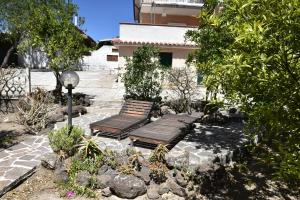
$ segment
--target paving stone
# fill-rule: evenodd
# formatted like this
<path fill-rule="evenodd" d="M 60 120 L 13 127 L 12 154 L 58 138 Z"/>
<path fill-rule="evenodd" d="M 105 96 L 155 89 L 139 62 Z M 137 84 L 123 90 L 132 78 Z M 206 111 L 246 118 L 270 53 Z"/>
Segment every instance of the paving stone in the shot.
<path fill-rule="evenodd" d="M 24 149 L 28 147 L 28 146 L 22 143 L 20 143 L 18 144 L 13 146 L 8 149 L 12 151 L 21 150 L 21 152 L 23 148 Z"/>
<path fill-rule="evenodd" d="M 19 160 L 24 160 L 28 161 L 32 160 L 37 156 L 33 155 L 27 155 L 20 157 Z"/>
<path fill-rule="evenodd" d="M 12 165 L 15 160 L 16 159 L 11 158 L 6 160 L 5 160 L 1 162 L 0 161 L 0 166 L 4 167 L 8 167 Z"/>
<path fill-rule="evenodd" d="M 0 159 L 7 157 L 9 155 L 11 155 L 5 152 L 6 151 L 1 151 L 0 154 Z"/>
<path fill-rule="evenodd" d="M 17 179 L 23 175 L 29 172 L 30 170 L 31 172 L 31 167 L 30 169 L 28 168 L 18 167 L 14 167 L 14 168 L 6 173 L 5 178 L 8 179 L 13 180 Z"/>
<path fill-rule="evenodd" d="M 39 165 L 40 162 L 36 161 L 15 161 L 14 164 L 15 165 L 23 166 L 28 167 L 34 167 L 38 165 Z"/>

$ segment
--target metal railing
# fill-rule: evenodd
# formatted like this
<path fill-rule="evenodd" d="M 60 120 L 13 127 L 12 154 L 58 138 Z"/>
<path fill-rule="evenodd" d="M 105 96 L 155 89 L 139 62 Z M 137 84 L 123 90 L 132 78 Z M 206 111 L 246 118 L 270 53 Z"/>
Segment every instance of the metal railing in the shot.
<path fill-rule="evenodd" d="M 204 0 L 141 0 L 143 4 L 144 3 L 159 3 L 174 4 L 184 4 L 188 5 L 195 4 L 204 4 Z"/>

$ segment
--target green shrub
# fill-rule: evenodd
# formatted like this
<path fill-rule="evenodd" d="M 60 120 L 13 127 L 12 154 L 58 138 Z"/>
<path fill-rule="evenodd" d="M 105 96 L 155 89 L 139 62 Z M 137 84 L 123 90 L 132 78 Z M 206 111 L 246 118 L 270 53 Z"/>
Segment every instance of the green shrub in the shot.
<path fill-rule="evenodd" d="M 52 148 L 54 152 L 64 151 L 66 154 L 70 156 L 75 154 L 77 149 L 76 146 L 77 145 L 82 141 L 84 134 L 84 130 L 79 127 L 73 126 L 73 127 L 70 133 L 69 134 L 69 129 L 70 128 L 66 127 L 56 130 L 50 131 L 48 137 L 49 137 L 50 145 Z"/>
<path fill-rule="evenodd" d="M 153 46 L 149 45 L 147 45 L 137 48 L 133 53 L 133 57 L 126 59 L 127 63 L 126 64 L 126 71 L 123 76 L 122 79 L 124 82 L 126 93 L 126 97 L 138 100 L 155 100 L 159 99 L 159 96 L 161 92 L 162 88 L 163 73 L 161 71 L 162 68 L 159 62 L 159 50 Z"/>

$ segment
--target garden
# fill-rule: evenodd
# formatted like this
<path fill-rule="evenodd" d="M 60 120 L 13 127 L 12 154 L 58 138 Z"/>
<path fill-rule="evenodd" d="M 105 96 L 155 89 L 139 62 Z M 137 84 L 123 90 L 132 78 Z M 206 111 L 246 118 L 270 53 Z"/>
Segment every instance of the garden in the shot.
<path fill-rule="evenodd" d="M 180 130 L 186 133 L 172 144 L 163 144 L 153 145 L 150 149 L 129 144 L 129 139 L 118 140 L 92 135 L 85 127 L 81 126 L 84 116 L 91 124 L 94 112 L 100 113 L 105 107 L 94 107 L 88 95 L 81 93 L 73 94 L 73 111 L 69 114 L 66 106 L 67 97 L 63 92 L 60 76 L 64 71 L 76 70 L 77 61 L 94 47 L 85 43 L 82 34 L 71 24 L 70 19 L 77 10 L 76 4 L 67 4 L 62 1 L 51 1 L 43 3 L 32 1 L 2 1 L 0 5 L 0 24 L 9 34 L 1 33 L 1 41 L 13 44 L 1 64 L 0 73 L 1 114 L 0 127 L 0 199 L 174 199 L 299 199 L 300 163 L 299 157 L 300 147 L 300 88 L 299 39 L 300 22 L 299 1 L 279 1 L 272 0 L 252 1 L 248 0 L 224 1 L 210 0 L 206 2 L 199 17 L 202 23 L 199 27 L 186 33 L 186 39 L 200 46 L 189 57 L 185 66 L 179 69 L 165 69 L 159 62 L 159 48 L 147 44 L 135 49 L 133 56 L 126 59 L 126 71 L 121 78 L 125 90 L 124 101 L 130 100 L 155 102 L 147 122 L 151 124 L 169 115 L 186 116 L 196 118 L 189 130 Z M 23 52 L 28 48 L 42 48 L 47 56 L 50 69 L 55 74 L 56 86 L 51 92 L 38 87 L 25 95 L 22 88 L 18 99 L 13 101 L 5 97 L 15 94 L 16 89 L 8 91 L 8 84 L 16 84 L 15 80 L 20 80 L 19 70 L 9 63 L 7 59 L 13 51 Z M 203 83 L 206 88 L 205 98 L 199 98 L 198 93 L 199 87 L 194 80 L 195 71 L 204 75 Z M 56 127 L 59 122 L 65 123 L 68 114 L 80 123 L 72 126 Z M 165 90 L 167 95 L 161 95 Z"/>

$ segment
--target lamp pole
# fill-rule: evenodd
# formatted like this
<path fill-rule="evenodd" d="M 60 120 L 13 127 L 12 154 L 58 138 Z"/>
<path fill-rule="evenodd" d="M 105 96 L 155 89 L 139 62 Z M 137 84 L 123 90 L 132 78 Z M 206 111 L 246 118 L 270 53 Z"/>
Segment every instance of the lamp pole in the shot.
<path fill-rule="evenodd" d="M 70 84 L 69 83 L 67 88 L 68 92 L 68 126 L 70 129 L 71 131 L 72 125 L 72 85 Z"/>
<path fill-rule="evenodd" d="M 79 81 L 79 77 L 77 73 L 73 71 L 67 71 L 63 72 L 60 78 L 60 80 L 62 84 L 68 91 L 68 96 L 67 94 L 68 99 L 67 103 L 68 109 L 67 107 L 68 115 L 68 120 L 69 134 L 71 133 L 72 129 L 72 89 L 73 89 L 78 85 Z"/>

